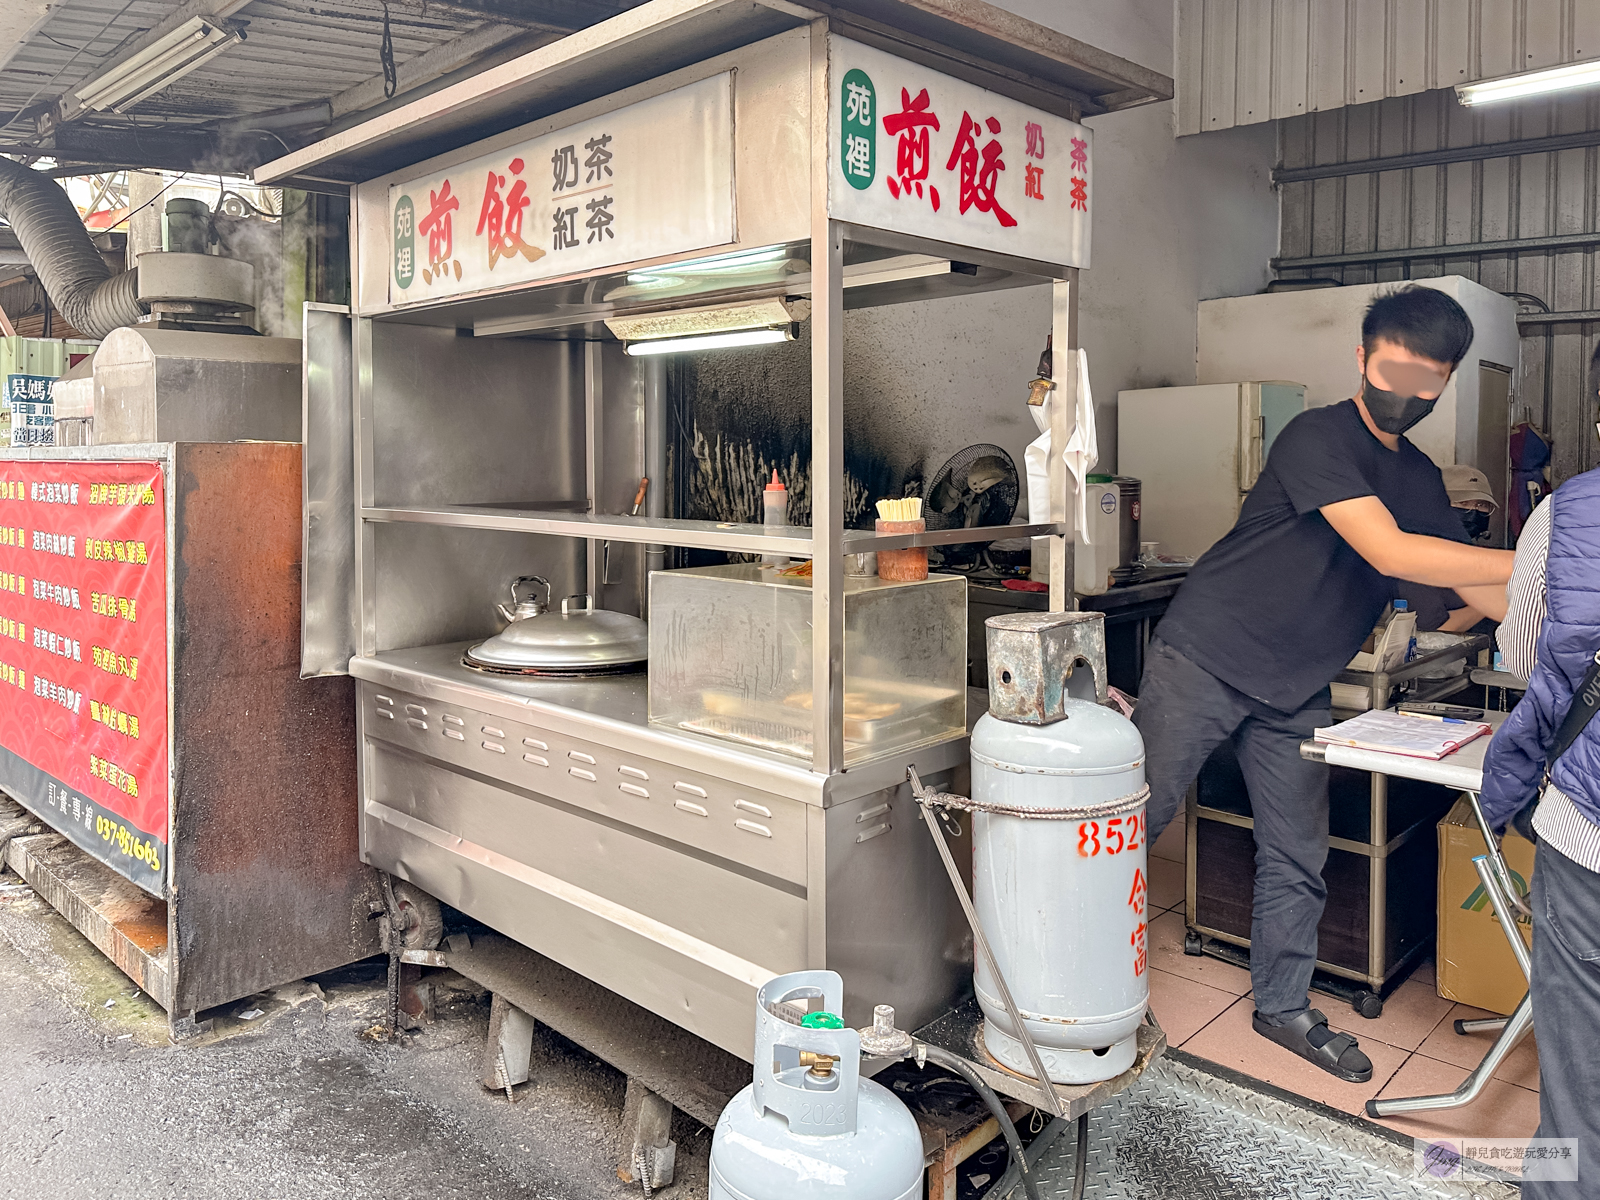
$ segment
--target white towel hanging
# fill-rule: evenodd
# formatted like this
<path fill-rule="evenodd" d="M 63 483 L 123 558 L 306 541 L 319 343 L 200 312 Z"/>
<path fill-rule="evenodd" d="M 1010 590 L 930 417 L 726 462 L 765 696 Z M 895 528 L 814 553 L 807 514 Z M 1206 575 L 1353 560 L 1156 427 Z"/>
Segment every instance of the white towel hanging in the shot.
<path fill-rule="evenodd" d="M 1065 443 L 1063 458 L 1075 498 L 1075 528 L 1086 544 L 1092 544 L 1086 510 L 1086 480 L 1097 462 L 1097 443 L 1093 405 L 1086 351 L 1080 347 L 1074 353 L 1078 372 L 1074 426 Z M 1053 407 L 1059 388 L 1049 391 L 1043 406 L 1028 406 L 1041 435 L 1025 449 L 1030 523 L 1046 523 L 1050 518 L 1048 471 Z"/>

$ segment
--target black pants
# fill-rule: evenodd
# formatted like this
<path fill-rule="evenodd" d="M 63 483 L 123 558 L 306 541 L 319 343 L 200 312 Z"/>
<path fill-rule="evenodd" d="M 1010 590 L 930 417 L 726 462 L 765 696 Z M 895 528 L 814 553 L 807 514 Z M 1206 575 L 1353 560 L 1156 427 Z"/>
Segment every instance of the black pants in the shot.
<path fill-rule="evenodd" d="M 1538 848 L 1531 898 L 1534 913 L 1531 986 L 1540 1071 L 1540 1138 L 1575 1138 L 1579 1140 L 1579 1180 L 1575 1182 L 1524 1181 L 1523 1200 L 1592 1200 L 1600 1195 L 1600 876 L 1541 843 Z"/>
<path fill-rule="evenodd" d="M 1286 714 L 1234 690 L 1160 640 L 1151 639 L 1134 720 L 1145 741 L 1149 785 L 1148 830 L 1151 841 L 1170 823 L 1209 754 L 1225 740 L 1232 740 L 1250 794 L 1256 849 L 1250 961 L 1256 1009 L 1266 1016 L 1287 1019 L 1306 1009 L 1318 944 L 1317 931 L 1327 896 L 1322 874 L 1328 851 L 1328 773 L 1325 765 L 1302 759 L 1298 747 L 1319 726 L 1331 724 L 1330 697 L 1327 688 L 1296 713 Z"/>

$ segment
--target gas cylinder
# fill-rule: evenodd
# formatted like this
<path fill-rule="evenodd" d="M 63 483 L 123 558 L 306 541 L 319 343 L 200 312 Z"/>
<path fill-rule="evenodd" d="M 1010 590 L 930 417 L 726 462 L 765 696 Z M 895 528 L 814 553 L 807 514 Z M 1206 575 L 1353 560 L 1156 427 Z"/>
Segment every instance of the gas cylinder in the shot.
<path fill-rule="evenodd" d="M 733 1098 L 717 1121 L 711 1150 L 709 1200 L 909 1200 L 922 1194 L 923 1148 L 915 1118 L 888 1089 L 860 1076 L 860 1034 L 842 1024 L 843 983 L 836 971 L 809 971 L 777 976 L 757 992 L 755 1062 L 752 1084 Z M 824 1010 L 806 1014 L 794 1005 L 820 1000 Z"/>
<path fill-rule="evenodd" d="M 1134 723 L 1102 702 L 1105 697 L 1103 616 L 1097 613 L 1028 613 L 988 620 L 991 707 L 974 728 L 971 743 L 974 904 L 981 927 L 1050 1079 L 1058 1083 L 1083 1084 L 1113 1078 L 1133 1065 L 1137 1032 L 1148 1004 L 1147 950 L 1148 884 L 1143 743 Z M 985 962 L 979 957 L 974 989 L 985 1017 L 983 1036 L 986 1052 L 1010 1070 L 1032 1077 L 1034 1070 Z"/>

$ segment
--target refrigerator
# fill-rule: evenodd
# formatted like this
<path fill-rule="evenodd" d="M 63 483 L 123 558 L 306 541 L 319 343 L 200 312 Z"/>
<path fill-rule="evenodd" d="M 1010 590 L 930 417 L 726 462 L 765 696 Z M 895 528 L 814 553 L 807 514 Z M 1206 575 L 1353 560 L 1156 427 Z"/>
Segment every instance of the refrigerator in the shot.
<path fill-rule="evenodd" d="M 1294 378 L 1307 385 L 1307 406 L 1329 405 L 1352 397 L 1361 384 L 1356 354 L 1364 312 L 1374 298 L 1395 288 L 1393 283 L 1348 285 L 1205 300 L 1198 305 L 1196 381 L 1201 384 L 1242 379 Z M 1516 396 L 1521 346 L 1515 300 L 1458 275 L 1417 280 L 1418 285 L 1442 291 L 1461 304 L 1473 324 L 1474 338 L 1430 414 L 1405 436 L 1439 466 L 1469 463 L 1484 472 L 1499 506 L 1491 520 L 1492 546 L 1504 545 L 1504 509 L 1510 477 L 1508 440 L 1520 402 Z"/>
<path fill-rule="evenodd" d="M 1140 478 L 1143 487 L 1140 539 L 1159 543 L 1158 554 L 1196 558 L 1218 540 L 1235 524 L 1244 497 L 1253 487 L 1277 435 L 1306 405 L 1306 385 L 1282 381 L 1261 381 L 1121 391 L 1118 396 L 1118 474 Z"/>

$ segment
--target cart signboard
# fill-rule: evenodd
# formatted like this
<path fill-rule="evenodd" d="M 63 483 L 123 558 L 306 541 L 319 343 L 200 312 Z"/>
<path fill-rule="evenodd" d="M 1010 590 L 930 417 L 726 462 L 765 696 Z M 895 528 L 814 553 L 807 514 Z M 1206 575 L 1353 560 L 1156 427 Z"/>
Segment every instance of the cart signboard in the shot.
<path fill-rule="evenodd" d="M 8 374 L 4 381 L 4 398 L 5 428 L 9 431 L 3 443 L 13 446 L 32 446 L 53 444 L 53 416 L 51 387 L 57 377 L 50 375 L 26 374 Z"/>
<path fill-rule="evenodd" d="M 394 304 L 416 303 L 597 270 L 646 258 L 712 248 L 735 242 L 732 77 L 726 72 L 624 108 L 389 187 L 390 246 L 389 297 Z"/>
<path fill-rule="evenodd" d="M 829 212 L 834 219 L 1072 267 L 1089 267 L 1092 206 L 1092 133 L 1087 127 L 849 40 L 830 37 Z"/>
<path fill-rule="evenodd" d="M 156 896 L 165 896 L 169 808 L 165 509 L 161 466 L 150 462 L 10 462 L 0 463 L 0 787 L 79 846 Z"/>

